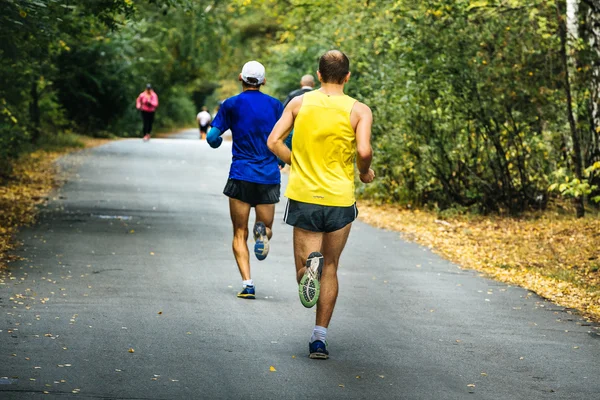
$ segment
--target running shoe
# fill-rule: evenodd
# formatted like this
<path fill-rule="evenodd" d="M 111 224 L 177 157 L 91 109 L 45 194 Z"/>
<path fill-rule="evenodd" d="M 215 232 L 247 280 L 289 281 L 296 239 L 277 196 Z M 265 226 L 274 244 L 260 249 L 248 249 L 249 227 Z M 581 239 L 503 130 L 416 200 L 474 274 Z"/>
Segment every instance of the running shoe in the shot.
<path fill-rule="evenodd" d="M 299 295 L 301 303 L 307 308 L 311 308 L 317 303 L 320 291 L 320 284 L 319 279 L 320 279 L 324 261 L 323 255 L 319 252 L 312 252 L 309 256 L 306 262 L 306 271 L 299 284 Z"/>
<path fill-rule="evenodd" d="M 237 297 L 241 298 L 250 299 L 255 299 L 255 287 L 252 285 L 248 285 L 244 287 L 242 291 L 237 294 Z"/>
<path fill-rule="evenodd" d="M 270 247 L 265 224 L 259 221 L 255 225 L 253 229 L 254 238 L 255 242 L 254 249 L 254 253 L 258 260 L 264 260 L 267 256 L 269 252 Z"/>
<path fill-rule="evenodd" d="M 144 134 L 143 140 L 145 141 L 149 141 L 150 137 L 149 133 L 148 135 L 147 133 L 145 136 Z"/>
<path fill-rule="evenodd" d="M 329 357 L 329 353 L 327 349 L 327 342 L 319 341 L 321 340 L 317 340 L 309 344 L 309 358 L 314 359 L 328 359 Z"/>

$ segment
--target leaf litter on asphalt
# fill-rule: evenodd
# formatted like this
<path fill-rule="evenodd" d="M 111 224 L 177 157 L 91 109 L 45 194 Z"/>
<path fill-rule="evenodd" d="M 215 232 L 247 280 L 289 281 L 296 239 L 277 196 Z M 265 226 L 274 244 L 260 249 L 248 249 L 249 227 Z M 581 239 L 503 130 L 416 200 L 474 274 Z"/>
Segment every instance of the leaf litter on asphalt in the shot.
<path fill-rule="evenodd" d="M 476 270 L 503 282 L 519 285 L 563 306 L 577 309 L 600 322 L 600 264 L 600 247 L 597 239 L 600 234 L 600 218 L 592 214 L 584 219 L 554 211 L 524 213 L 520 218 L 496 216 L 459 215 L 444 217 L 443 222 L 436 212 L 421 210 L 409 210 L 391 205 L 379 205 L 363 201 L 360 205 L 362 220 L 375 226 L 399 231 L 405 239 L 427 246 L 446 258 L 466 268 Z"/>

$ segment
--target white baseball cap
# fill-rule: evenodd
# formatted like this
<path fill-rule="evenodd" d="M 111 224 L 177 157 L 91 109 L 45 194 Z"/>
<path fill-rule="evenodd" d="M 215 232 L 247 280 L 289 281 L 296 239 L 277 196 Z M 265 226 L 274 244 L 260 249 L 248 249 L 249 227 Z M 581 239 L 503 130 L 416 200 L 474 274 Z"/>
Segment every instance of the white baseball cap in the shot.
<path fill-rule="evenodd" d="M 264 66 L 260 63 L 256 61 L 249 61 L 243 66 L 241 74 L 242 80 L 247 83 L 253 85 L 262 84 L 265 79 L 265 70 Z M 248 78 L 252 78 L 252 81 L 249 81 Z M 257 82 L 253 82 L 254 79 Z"/>

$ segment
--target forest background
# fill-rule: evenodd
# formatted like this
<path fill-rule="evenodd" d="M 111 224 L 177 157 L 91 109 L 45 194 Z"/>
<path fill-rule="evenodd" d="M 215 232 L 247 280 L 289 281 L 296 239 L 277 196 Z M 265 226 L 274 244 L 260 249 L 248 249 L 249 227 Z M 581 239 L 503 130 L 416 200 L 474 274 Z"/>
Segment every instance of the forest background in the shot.
<path fill-rule="evenodd" d="M 147 82 L 152 83 L 162 102 L 156 119 L 159 128 L 174 128 L 193 124 L 195 114 L 204 103 L 211 107 L 240 90 L 236 78 L 243 63 L 253 58 L 265 63 L 268 73 L 266 92 L 281 99 L 297 86 L 301 74 L 316 72 L 318 56 L 330 48 L 340 48 L 350 56 L 353 74 L 347 93 L 372 106 L 375 122 L 373 132 L 378 183 L 360 189 L 363 196 L 381 202 L 483 213 L 502 212 L 517 214 L 530 209 L 545 209 L 555 193 L 573 199 L 579 216 L 600 200 L 598 185 L 600 174 L 600 9 L 594 1 L 507 0 L 365 1 L 270 0 L 198 1 L 184 0 L 146 1 L 118 0 L 0 0 L 0 176 L 9 176 L 11 160 L 40 141 L 56 140 L 67 131 L 96 136 L 139 136 L 140 121 L 133 102 Z"/>
<path fill-rule="evenodd" d="M 50 160 L 37 155 L 36 149 L 53 149 L 79 144 L 82 135 L 99 138 L 140 137 L 141 123 L 134 99 L 150 82 L 160 97 L 156 128 L 166 131 L 195 124 L 195 115 L 204 104 L 212 110 L 224 99 L 239 92 L 238 73 L 245 62 L 256 58 L 267 68 L 266 92 L 281 99 L 298 86 L 301 75 L 316 72 L 319 55 L 335 47 L 350 56 L 352 76 L 346 92 L 369 105 L 374 113 L 373 135 L 375 183 L 357 186 L 363 218 L 379 226 L 398 229 L 414 240 L 433 247 L 459 264 L 523 286 L 567 306 L 578 308 L 600 320 L 600 187 L 600 6 L 596 0 L 377 0 L 137 0 L 0 0 L 0 265 L 19 224 L 32 221 L 36 202 L 51 183 Z"/>

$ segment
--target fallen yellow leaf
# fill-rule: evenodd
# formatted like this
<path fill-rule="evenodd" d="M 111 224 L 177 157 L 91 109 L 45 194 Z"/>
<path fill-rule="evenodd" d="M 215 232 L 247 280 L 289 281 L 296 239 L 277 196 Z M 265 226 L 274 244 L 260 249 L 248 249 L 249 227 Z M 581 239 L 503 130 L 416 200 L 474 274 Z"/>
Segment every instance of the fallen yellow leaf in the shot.
<path fill-rule="evenodd" d="M 600 270 L 598 266 L 598 248 L 596 239 L 600 231 L 600 218 L 577 218 L 552 211 L 525 213 L 518 218 L 491 215 L 479 216 L 470 215 L 446 217 L 443 222 L 435 212 L 408 210 L 395 206 L 378 206 L 365 200 L 361 205 L 361 219 L 377 226 L 402 232 L 404 237 L 432 248 L 447 258 L 468 269 L 473 269 L 510 284 L 518 284 L 564 306 L 578 308 L 600 321 L 600 292 L 595 289 L 600 283 Z M 440 235 L 440 224 L 444 226 Z"/>
<path fill-rule="evenodd" d="M 274 366 L 270 366 L 269 370 L 271 371 L 269 372 L 276 372 L 276 370 Z"/>
<path fill-rule="evenodd" d="M 130 353 L 134 353 L 136 351 L 132 348 L 129 348 L 128 352 Z"/>

